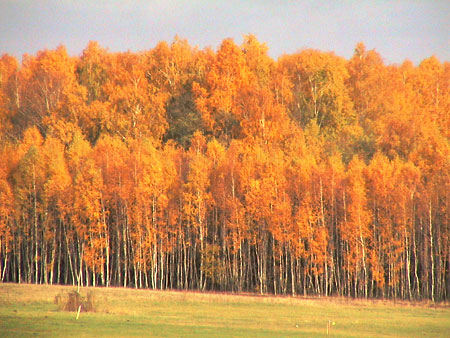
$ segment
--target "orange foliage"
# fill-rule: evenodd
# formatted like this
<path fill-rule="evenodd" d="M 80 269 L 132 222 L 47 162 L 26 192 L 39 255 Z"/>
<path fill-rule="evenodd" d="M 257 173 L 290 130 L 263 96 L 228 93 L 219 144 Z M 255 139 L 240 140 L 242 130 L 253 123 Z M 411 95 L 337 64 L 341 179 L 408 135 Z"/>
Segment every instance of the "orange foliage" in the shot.
<path fill-rule="evenodd" d="M 249 34 L 240 46 L 226 38 L 216 51 L 191 47 L 186 40 L 175 37 L 172 43 L 161 42 L 149 51 L 112 53 L 91 41 L 79 57 L 70 57 L 63 46 L 24 56 L 22 64 L 7 54 L 0 57 L 0 275 L 2 280 L 69 283 L 83 282 L 142 287 L 216 289 L 221 290 L 352 295 L 358 296 L 448 299 L 450 180 L 450 65 L 432 56 L 416 66 L 407 61 L 400 65 L 385 65 L 381 56 L 359 42 L 350 60 L 328 53 L 309 49 L 274 60 L 268 55 L 268 47 Z"/>

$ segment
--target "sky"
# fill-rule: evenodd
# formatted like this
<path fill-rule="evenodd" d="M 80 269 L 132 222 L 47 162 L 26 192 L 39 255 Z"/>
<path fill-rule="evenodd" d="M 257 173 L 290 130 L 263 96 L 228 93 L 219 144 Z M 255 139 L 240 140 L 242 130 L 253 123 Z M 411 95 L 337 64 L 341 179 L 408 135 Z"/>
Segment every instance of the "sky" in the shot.
<path fill-rule="evenodd" d="M 171 42 L 176 35 L 187 40 L 190 44 L 199 48 L 209 47 L 216 49 L 225 38 L 233 38 L 237 44 L 241 43 L 245 34 L 253 34 L 268 46 L 270 56 L 276 58 L 283 54 L 291 54 L 307 47 L 332 52 L 349 59 L 352 55 L 357 42 L 363 42 L 367 49 L 374 49 L 381 54 L 386 64 L 401 63 L 407 58 L 416 64 L 434 54 L 442 61 L 450 61 L 450 0 L 377 0 L 332 1 L 308 0 L 303 1 L 283 0 L 226 0 L 222 1 L 216 0 L 132 0 L 0 0 L 0 55 L 7 52 L 20 60 L 23 53 L 34 54 L 41 49 L 53 49 L 63 43 L 71 55 L 80 55 L 90 40 L 98 41 L 100 45 L 111 51 L 138 51 L 152 49 L 159 41 Z"/>

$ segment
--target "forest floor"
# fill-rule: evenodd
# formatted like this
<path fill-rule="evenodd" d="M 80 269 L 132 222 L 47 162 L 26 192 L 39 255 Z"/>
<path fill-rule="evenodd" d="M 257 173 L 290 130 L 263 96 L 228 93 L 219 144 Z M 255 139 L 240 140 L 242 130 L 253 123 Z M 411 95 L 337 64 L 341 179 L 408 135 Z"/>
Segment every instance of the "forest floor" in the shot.
<path fill-rule="evenodd" d="M 79 293 L 86 300 L 89 292 L 93 297 L 94 312 L 80 312 L 78 320 L 77 312 L 64 310 L 64 300 L 76 287 L 0 283 L 0 337 L 7 337 L 156 337 L 450 337 L 450 306 L 440 304 L 361 300 L 333 297 L 323 298 L 285 297 L 170 291 L 139 290 L 122 288 L 82 288 Z"/>

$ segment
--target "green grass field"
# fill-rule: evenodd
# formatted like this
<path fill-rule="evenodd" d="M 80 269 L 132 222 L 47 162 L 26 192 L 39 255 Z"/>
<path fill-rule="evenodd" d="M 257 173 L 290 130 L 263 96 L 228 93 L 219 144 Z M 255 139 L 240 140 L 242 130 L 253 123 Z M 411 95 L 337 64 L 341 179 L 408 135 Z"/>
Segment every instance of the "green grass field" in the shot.
<path fill-rule="evenodd" d="M 164 291 L 137 290 L 118 288 L 85 288 L 80 291 L 83 296 L 92 291 L 95 299 L 96 312 L 81 312 L 79 319 L 76 319 L 76 312 L 63 311 L 60 305 L 55 304 L 55 297 L 76 290 L 72 287 L 5 284 L 0 284 L 0 337 L 137 337 L 141 336 L 154 337 L 450 337 L 450 306 L 419 304 L 351 300 L 342 298 L 309 299 L 292 297 L 267 297 Z M 327 336 L 328 320 L 334 323 Z"/>

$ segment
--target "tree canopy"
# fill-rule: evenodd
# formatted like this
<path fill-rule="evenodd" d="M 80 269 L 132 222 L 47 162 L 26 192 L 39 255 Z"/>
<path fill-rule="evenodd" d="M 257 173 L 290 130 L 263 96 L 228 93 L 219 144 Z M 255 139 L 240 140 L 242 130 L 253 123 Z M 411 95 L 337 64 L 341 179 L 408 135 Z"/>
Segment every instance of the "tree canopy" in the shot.
<path fill-rule="evenodd" d="M 385 65 L 381 55 L 359 43 L 349 61 L 331 52 L 307 49 L 273 60 L 268 54 L 268 47 L 249 34 L 240 46 L 228 38 L 215 50 L 194 48 L 178 36 L 170 43 L 162 42 L 149 51 L 113 53 L 91 41 L 79 57 L 69 56 L 64 46 L 24 56 L 21 63 L 6 53 L 0 60 L 0 281 L 211 290 L 291 294 L 337 295 L 415 299 L 449 300 L 450 292 L 450 64 L 432 56 L 416 66 L 406 60 L 402 65 Z"/>

